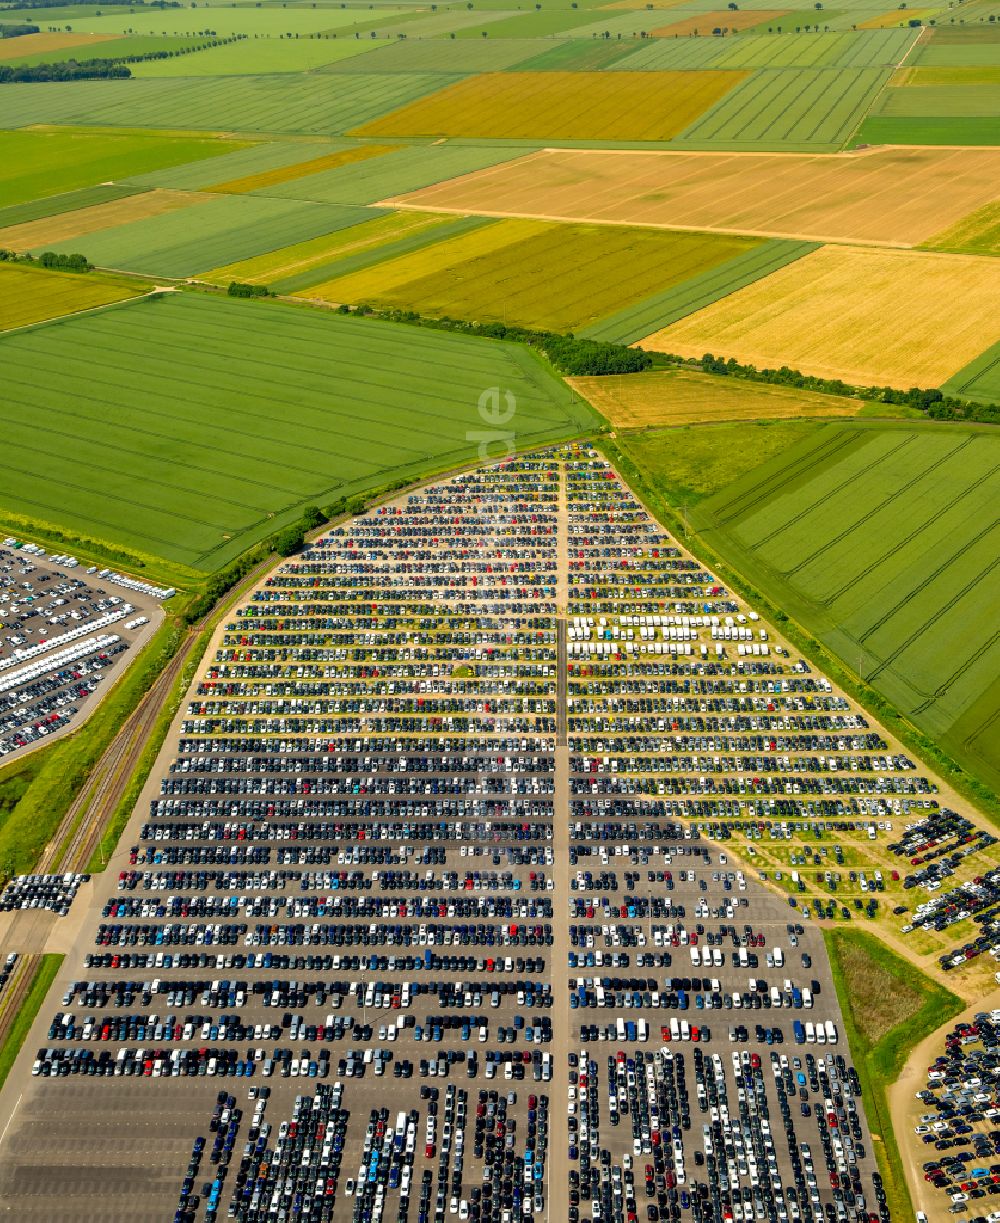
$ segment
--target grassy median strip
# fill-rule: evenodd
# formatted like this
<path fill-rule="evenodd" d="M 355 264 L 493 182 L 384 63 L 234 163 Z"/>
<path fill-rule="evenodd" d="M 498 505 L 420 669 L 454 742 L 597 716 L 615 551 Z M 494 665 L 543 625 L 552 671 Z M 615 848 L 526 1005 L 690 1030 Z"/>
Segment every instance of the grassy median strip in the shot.
<path fill-rule="evenodd" d="M 864 1102 L 875 1153 L 884 1181 L 892 1219 L 913 1218 L 913 1208 L 892 1123 L 886 1090 L 898 1077 L 912 1048 L 965 1007 L 962 1000 L 923 974 L 919 969 L 890 950 L 873 935 L 857 930 L 834 928 L 823 931 L 850 1048 L 861 1082 Z"/>
<path fill-rule="evenodd" d="M 1 1089 L 50 987 L 60 969 L 64 956 L 50 954 L 42 957 L 42 961 L 34 980 L 9 1029 L 0 1049 L 0 1087 Z"/>

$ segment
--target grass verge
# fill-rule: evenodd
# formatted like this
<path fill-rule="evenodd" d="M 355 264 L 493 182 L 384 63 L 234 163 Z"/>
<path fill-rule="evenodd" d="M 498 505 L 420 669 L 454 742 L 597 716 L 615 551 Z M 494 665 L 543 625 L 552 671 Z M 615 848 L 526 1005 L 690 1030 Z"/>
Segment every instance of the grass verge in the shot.
<path fill-rule="evenodd" d="M 0 1088 L 2 1088 L 8 1074 L 14 1063 L 45 997 L 63 962 L 64 956 L 50 954 L 42 957 L 42 962 L 30 990 L 18 1012 L 0 1051 Z"/>
<path fill-rule="evenodd" d="M 912 1048 L 952 1017 L 964 1010 L 964 1002 L 894 953 L 871 934 L 840 928 L 825 929 L 823 933 L 850 1047 L 859 1074 L 874 1151 L 883 1179 L 892 1219 L 913 1218 L 914 1212 L 887 1101 L 887 1089 L 899 1075 Z"/>

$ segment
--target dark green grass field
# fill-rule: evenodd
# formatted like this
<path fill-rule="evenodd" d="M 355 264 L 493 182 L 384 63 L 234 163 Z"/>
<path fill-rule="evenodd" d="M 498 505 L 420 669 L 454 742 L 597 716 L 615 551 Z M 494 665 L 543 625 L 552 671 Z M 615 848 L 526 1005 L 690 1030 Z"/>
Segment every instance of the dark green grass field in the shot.
<path fill-rule="evenodd" d="M 694 507 L 690 523 L 731 563 L 957 758 L 992 786 L 1000 782 L 1000 682 L 1000 637 L 995 616 L 1000 594 L 1000 435 L 987 427 L 871 421 L 802 425 L 789 444 Z M 656 476 L 655 433 L 648 448 L 638 434 L 628 446 L 633 458 Z"/>
<path fill-rule="evenodd" d="M 325 505 L 338 497 L 475 458 L 484 423 L 477 405 L 495 386 L 514 394 L 517 410 L 509 427 L 521 449 L 579 433 L 596 417 L 533 353 L 523 347 L 412 327 L 347 318 L 315 310 L 179 294 L 23 331 L 0 341 L 4 375 L 0 399 L 6 442 L 0 455 L 0 508 L 204 570 L 215 569 L 311 504 Z"/>

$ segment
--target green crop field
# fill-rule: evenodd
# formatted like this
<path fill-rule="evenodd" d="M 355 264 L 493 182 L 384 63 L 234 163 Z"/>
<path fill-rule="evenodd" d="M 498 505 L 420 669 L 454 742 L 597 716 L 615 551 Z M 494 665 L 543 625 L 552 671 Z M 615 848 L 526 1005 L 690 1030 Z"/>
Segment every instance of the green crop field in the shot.
<path fill-rule="evenodd" d="M 858 139 L 871 143 L 986 145 L 1000 144 L 1000 90 L 989 84 L 961 85 L 911 85 L 886 89 L 862 126 Z"/>
<path fill-rule="evenodd" d="M 0 123 L 10 128 L 32 123 L 110 126 L 119 124 L 125 116 L 133 125 L 154 128 L 334 135 L 368 121 L 400 105 L 438 89 L 451 78 L 426 74 L 388 74 L 384 76 L 292 75 L 275 74 L 268 76 L 161 79 L 14 84 L 3 85 L 4 108 L 0 112 Z"/>
<path fill-rule="evenodd" d="M 593 14 L 583 10 L 576 11 L 567 9 L 543 9 L 516 14 L 499 20 L 491 21 L 487 27 L 490 39 L 537 39 L 566 33 L 593 22 Z M 477 23 L 471 23 L 459 32 L 459 38 L 474 38 L 482 36 Z"/>
<path fill-rule="evenodd" d="M 370 57 L 364 61 L 350 61 L 333 65 L 330 71 L 341 72 L 371 71 L 380 74 L 390 72 L 436 72 L 462 74 L 501 70 L 513 66 L 538 53 L 538 43 L 532 40 L 490 39 L 478 41 L 422 38 L 408 38 L 404 40 L 376 44 Z"/>
<path fill-rule="evenodd" d="M 990 785 L 1000 782 L 1000 741 L 990 728 L 1000 712 L 1000 641 L 994 613 L 1000 596 L 1000 437 L 989 427 L 838 422 L 809 426 L 805 436 L 697 506 L 691 522 L 720 553 L 914 721 Z"/>
<path fill-rule="evenodd" d="M 189 55 L 148 61 L 131 66 L 134 77 L 178 77 L 221 76 L 304 72 L 370 52 L 374 46 L 371 42 L 344 38 L 312 38 L 280 39 L 271 37 L 231 43 L 199 51 Z"/>
<path fill-rule="evenodd" d="M 701 148 L 792 151 L 833 150 L 841 145 L 861 119 L 888 77 L 888 70 L 874 68 L 830 70 L 784 69 L 757 71 L 733 88 L 714 106 L 692 123 L 676 140 L 675 144 Z"/>
<path fill-rule="evenodd" d="M 228 150 L 227 146 L 216 140 L 139 135 L 135 136 L 66 132 L 0 131 L 0 206 L 13 205 L 96 185 L 102 181 L 182 163 L 213 157 Z M 6 92 L 51 87 L 32 85 L 4 85 L 4 100 L 10 95 Z"/>
<path fill-rule="evenodd" d="M 697 38 L 656 40 L 643 46 L 619 66 L 636 70 L 799 68 L 857 68 L 891 67 L 899 62 L 919 32 L 911 30 L 869 30 L 871 31 L 739 36 L 725 39 Z"/>
<path fill-rule="evenodd" d="M 991 403 L 1000 402 L 1000 343 L 992 347 L 953 376 L 945 385 L 945 391 L 959 396 Z"/>
<path fill-rule="evenodd" d="M 353 27 L 370 25 L 374 18 L 389 18 L 400 10 L 386 7 L 373 11 L 364 8 L 268 6 L 250 7 L 200 5 L 138 11 L 125 6 L 115 6 L 111 12 L 105 11 L 98 5 L 83 6 L 71 15 L 74 32 L 93 33 L 129 33 L 188 37 L 201 34 L 217 34 L 224 37 L 242 33 L 276 38 L 304 36 L 324 31 L 353 32 Z M 32 20 L 39 24 L 48 24 L 60 19 L 56 11 L 44 10 L 42 22 L 37 11 L 23 10 L 21 17 L 33 12 Z M 5 15 L 5 21 L 14 20 L 13 16 Z"/>
<path fill-rule="evenodd" d="M 0 209 L 0 229 L 107 203 L 141 193 L 144 188 L 123 184 L 109 184 L 92 187 L 81 188 L 58 195 L 45 197 Z"/>
<path fill-rule="evenodd" d="M 585 71 L 601 70 L 626 59 L 640 50 L 640 45 L 635 43 L 621 43 L 602 40 L 564 39 L 534 57 L 519 64 L 518 70 Z"/>
<path fill-rule="evenodd" d="M 517 396 L 517 443 L 525 447 L 577 433 L 597 418 L 524 347 L 303 309 L 178 294 L 36 328 L 0 339 L 4 374 L 0 395 L 9 409 L 0 464 L 0 507 L 209 571 L 294 516 L 300 507 L 474 457 L 483 424 L 476 406 L 483 391 L 499 384 Z"/>
<path fill-rule="evenodd" d="M 317 137 L 286 142 L 268 141 L 239 145 L 234 152 L 226 152 L 209 162 L 193 162 L 130 177 L 128 181 L 138 186 L 196 191 L 254 174 L 292 165 L 354 146 L 357 142 L 344 139 L 322 139 Z"/>
<path fill-rule="evenodd" d="M 169 278 L 183 278 L 351 225 L 361 219 L 358 209 L 288 200 L 260 198 L 249 195 L 219 196 L 190 208 L 130 222 L 60 243 L 50 243 L 46 249 L 67 253 L 81 249 L 93 263 L 102 267 Z"/>
<path fill-rule="evenodd" d="M 754 239 L 620 227 L 601 227 L 516 220 L 507 220 L 318 286 L 311 293 L 334 302 L 367 302 L 392 308 L 417 309 L 431 315 L 506 322 L 561 332 L 576 332 L 621 304 L 641 301 L 652 293 L 733 258 L 758 245 Z M 560 293 L 552 294 L 552 284 L 561 284 Z"/>
<path fill-rule="evenodd" d="M 528 148 L 511 149 L 498 145 L 449 144 L 401 146 L 395 152 L 260 189 L 253 194 L 340 204 L 370 204 L 510 160 L 527 152 Z"/>
<path fill-rule="evenodd" d="M 948 117 L 891 117 L 875 115 L 865 119 L 856 136 L 856 144 L 945 145 L 989 146 L 1000 144 L 1000 118 Z"/>
<path fill-rule="evenodd" d="M 817 244 L 780 239 L 750 243 L 748 248 L 722 263 L 689 277 L 656 294 L 583 329 L 583 333 L 593 339 L 631 344 L 783 267 L 815 249 Z"/>

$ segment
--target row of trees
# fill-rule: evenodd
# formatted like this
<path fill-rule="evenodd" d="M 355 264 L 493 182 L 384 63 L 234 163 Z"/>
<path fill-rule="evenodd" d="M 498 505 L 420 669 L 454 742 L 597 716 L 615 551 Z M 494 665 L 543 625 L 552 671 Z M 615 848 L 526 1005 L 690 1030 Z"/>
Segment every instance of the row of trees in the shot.
<path fill-rule="evenodd" d="M 66 254 L 50 251 L 44 252 L 36 258 L 29 253 L 20 254 L 14 250 L 6 249 L 0 249 L 0 262 L 31 264 L 36 263 L 44 268 L 65 271 L 81 273 L 90 271 L 93 266 L 84 255 L 78 253 Z"/>
<path fill-rule="evenodd" d="M 806 374 L 786 366 L 775 369 L 758 369 L 750 364 L 746 365 L 708 353 L 694 363 L 707 373 L 746 379 L 752 381 L 793 387 L 842 397 L 861 398 L 869 401 L 916 408 L 935 420 L 958 420 L 995 424 L 1000 423 L 1000 405 L 975 402 L 944 394 L 940 389 L 912 387 L 906 390 L 888 386 L 854 386 L 837 379 L 829 379 Z M 688 365 L 693 363 L 680 356 L 665 354 L 657 358 L 659 363 Z"/>
<path fill-rule="evenodd" d="M 363 304 L 353 307 L 346 305 L 339 306 L 339 313 L 374 318 L 495 339 L 523 343 L 542 352 L 562 373 L 570 375 L 604 375 L 637 372 L 652 367 L 652 357 L 644 351 L 625 346 L 496 322 L 479 323 L 453 319 L 425 317 L 414 311 L 384 310 Z"/>
<path fill-rule="evenodd" d="M 40 28 L 36 25 L 21 23 L 16 24 L 10 23 L 0 23 L 0 39 L 7 39 L 19 37 L 40 32 Z"/>
<path fill-rule="evenodd" d="M 90 79 L 126 79 L 132 76 L 130 69 L 121 62 L 107 59 L 96 59 L 78 63 L 72 60 L 45 64 L 11 66 L 0 64 L 0 84 L 12 83 L 85 80 Z"/>

